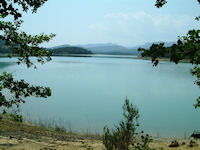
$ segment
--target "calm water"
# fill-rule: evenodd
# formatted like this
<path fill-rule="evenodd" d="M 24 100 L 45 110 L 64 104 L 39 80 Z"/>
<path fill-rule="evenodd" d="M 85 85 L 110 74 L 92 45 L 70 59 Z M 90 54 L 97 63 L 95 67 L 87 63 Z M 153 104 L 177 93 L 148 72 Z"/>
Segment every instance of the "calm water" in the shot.
<path fill-rule="evenodd" d="M 40 120 L 44 121 L 55 120 L 60 124 L 72 129 L 73 131 L 82 132 L 101 133 L 104 125 L 112 126 L 122 119 L 122 106 L 126 97 L 139 108 L 140 117 L 139 120 L 141 129 L 155 136 L 183 137 L 184 134 L 188 135 L 195 130 L 200 130 L 200 110 L 194 109 L 193 105 L 196 99 L 200 94 L 200 90 L 192 82 L 196 79 L 190 75 L 189 71 L 192 65 L 184 63 L 178 65 L 168 62 L 161 62 L 158 67 L 152 67 L 152 63 L 149 61 L 127 58 L 89 57 L 53 57 L 53 61 L 44 65 L 38 65 L 38 69 L 27 69 L 22 65 L 18 66 L 13 63 L 15 59 L 0 58 L 0 71 L 12 72 L 17 79 L 23 79 L 36 85 L 50 86 L 52 90 L 52 96 L 47 99 L 28 98 L 27 103 L 22 106 L 22 110 L 24 115 L 34 120 Z"/>

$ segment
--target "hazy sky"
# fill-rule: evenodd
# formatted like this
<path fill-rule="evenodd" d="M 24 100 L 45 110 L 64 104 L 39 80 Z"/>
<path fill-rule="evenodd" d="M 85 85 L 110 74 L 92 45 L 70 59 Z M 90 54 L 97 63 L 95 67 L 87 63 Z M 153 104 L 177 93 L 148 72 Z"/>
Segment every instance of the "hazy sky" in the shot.
<path fill-rule="evenodd" d="M 200 14 L 200 6 L 197 2 L 197 0 L 168 0 L 168 4 L 159 9 L 154 6 L 156 0 L 49 0 L 40 8 L 36 14 L 27 13 L 23 15 L 24 23 L 21 29 L 32 34 L 37 34 L 43 32 L 48 34 L 51 33 L 55 33 L 56 37 L 48 43 L 43 45 L 49 47 L 64 44 L 76 44 L 99 43 L 114 43 L 126 46 L 133 46 L 145 43 L 145 42 L 160 41 L 175 41 L 179 35 L 185 35 L 189 29 L 192 29 L 200 27 L 200 23 L 193 19 Z"/>

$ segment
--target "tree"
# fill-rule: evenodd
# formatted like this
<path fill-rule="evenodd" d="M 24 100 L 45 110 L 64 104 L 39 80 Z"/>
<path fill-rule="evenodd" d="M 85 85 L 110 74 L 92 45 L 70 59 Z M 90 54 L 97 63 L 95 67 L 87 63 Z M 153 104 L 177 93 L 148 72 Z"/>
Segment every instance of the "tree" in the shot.
<path fill-rule="evenodd" d="M 17 55 L 18 60 L 17 64 L 25 63 L 28 68 L 32 66 L 36 68 L 36 66 L 30 58 L 32 56 L 36 57 L 38 62 L 42 63 L 42 64 L 46 62 L 51 60 L 51 52 L 48 51 L 39 46 L 42 42 L 47 42 L 53 38 L 56 35 L 54 34 L 47 35 L 43 33 L 39 35 L 29 35 L 24 32 L 19 30 L 22 23 L 23 23 L 22 16 L 23 13 L 27 13 L 30 9 L 32 13 L 36 13 L 38 8 L 42 6 L 47 0 L 1 0 L 0 3 L 0 41 L 4 41 L 6 46 L 10 48 L 10 54 L 7 56 L 11 58 L 13 55 Z M 25 103 L 24 98 L 31 96 L 42 97 L 46 98 L 51 95 L 51 91 L 49 87 L 37 86 L 33 86 L 23 80 L 15 81 L 11 73 L 4 72 L 0 77 L 0 107 L 10 108 L 15 104 L 18 108 L 20 103 Z M 11 93 L 9 97 L 5 95 L 5 89 Z"/>
<path fill-rule="evenodd" d="M 200 61 L 200 31 L 199 29 L 197 30 L 194 29 L 189 31 L 188 32 L 186 36 L 179 37 L 177 43 L 168 48 L 164 47 L 164 43 L 157 44 L 153 44 L 147 51 L 147 49 L 139 48 L 138 51 L 142 51 L 142 57 L 149 56 L 152 58 L 152 62 L 154 66 L 157 66 L 159 62 L 158 57 L 166 57 L 166 56 L 170 58 L 170 61 L 175 62 L 177 65 L 181 60 L 185 59 L 189 59 L 191 64 L 193 64 L 195 65 L 193 69 L 191 69 L 191 74 L 197 78 L 195 82 L 194 82 L 200 89 L 200 65 L 199 67 Z M 160 8 L 168 2 L 165 0 L 157 0 L 155 6 L 159 8 Z M 194 108 L 200 107 L 200 96 L 198 99 L 197 97 L 197 102 L 194 106 L 196 107 Z M 200 16 L 196 17 L 195 19 L 198 21 L 200 21 Z M 200 4 L 200 0 L 197 0 L 199 4 Z"/>

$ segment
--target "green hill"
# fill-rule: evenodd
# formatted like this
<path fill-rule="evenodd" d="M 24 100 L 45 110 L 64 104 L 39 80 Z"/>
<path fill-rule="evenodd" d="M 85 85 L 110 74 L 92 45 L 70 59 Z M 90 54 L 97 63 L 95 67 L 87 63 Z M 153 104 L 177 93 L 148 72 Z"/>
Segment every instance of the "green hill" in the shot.
<path fill-rule="evenodd" d="M 60 47 L 62 48 L 58 48 L 48 49 L 54 54 L 52 55 L 58 54 L 56 55 L 69 54 L 92 54 L 92 52 L 86 49 L 78 47 Z"/>
<path fill-rule="evenodd" d="M 54 54 L 52 55 L 56 55 L 71 54 L 92 54 L 92 52 L 86 49 L 78 47 L 68 46 L 64 46 L 66 47 L 51 48 L 47 50 L 49 50 Z M 5 41 L 0 41 L 0 54 L 6 54 L 10 53 L 10 49 L 9 47 L 5 45 Z"/>
<path fill-rule="evenodd" d="M 5 45 L 5 41 L 0 41 L 0 52 L 1 54 L 5 54 L 10 53 L 10 51 L 9 47 Z"/>

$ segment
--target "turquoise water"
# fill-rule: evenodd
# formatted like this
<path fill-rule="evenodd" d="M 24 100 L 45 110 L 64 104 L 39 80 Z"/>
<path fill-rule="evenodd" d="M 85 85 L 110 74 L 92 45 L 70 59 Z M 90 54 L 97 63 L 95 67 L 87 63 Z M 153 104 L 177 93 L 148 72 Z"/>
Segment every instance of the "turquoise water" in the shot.
<path fill-rule="evenodd" d="M 107 125 L 111 127 L 122 119 L 122 106 L 126 97 L 134 104 L 138 107 L 140 115 L 139 121 L 140 123 L 140 128 L 154 136 L 159 136 L 182 137 L 186 134 L 189 135 L 195 130 L 200 130 L 200 110 L 194 109 L 193 105 L 196 99 L 200 94 L 199 88 L 192 83 L 196 79 L 190 75 L 191 64 L 183 63 L 176 65 L 169 62 L 162 62 L 156 67 L 152 67 L 151 61 L 142 60 L 131 58 L 88 57 L 53 57 L 52 61 L 44 65 L 38 65 L 38 69 L 27 69 L 24 65 L 17 66 L 14 59 L 0 58 L 0 72 L 6 71 L 12 72 L 17 79 L 25 79 L 33 84 L 38 85 L 50 86 L 52 90 L 52 96 L 47 99 L 28 98 L 26 104 L 22 105 L 22 111 L 24 115 L 34 120 L 40 120 L 47 121 L 54 120 L 65 126 L 73 131 L 80 132 L 101 133 L 104 126 Z"/>

